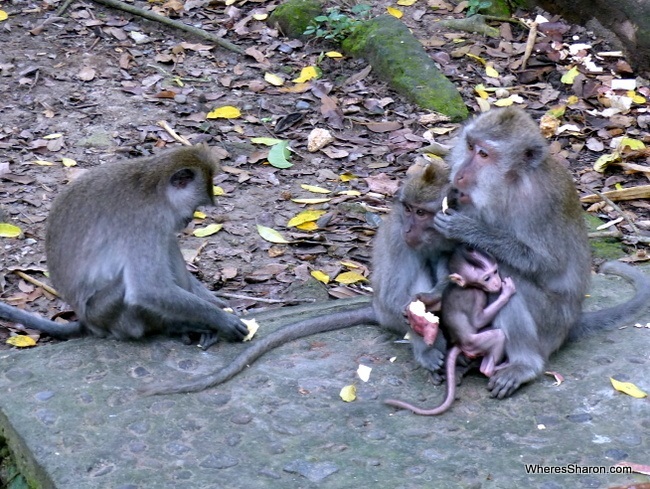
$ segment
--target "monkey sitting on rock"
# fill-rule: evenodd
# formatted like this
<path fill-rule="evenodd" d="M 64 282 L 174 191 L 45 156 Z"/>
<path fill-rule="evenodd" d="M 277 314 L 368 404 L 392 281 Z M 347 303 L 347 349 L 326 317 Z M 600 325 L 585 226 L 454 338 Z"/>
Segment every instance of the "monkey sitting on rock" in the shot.
<path fill-rule="evenodd" d="M 193 332 L 201 335 L 201 346 L 206 347 L 220 337 L 235 341 L 242 340 L 248 333 L 247 327 L 234 315 L 221 310 L 227 304 L 210 293 L 187 269 L 174 235 L 190 222 L 197 206 L 213 204 L 213 176 L 217 162 L 206 145 L 173 149 L 153 156 L 95 167 L 82 175 L 61 192 L 53 204 L 47 221 L 46 244 L 47 263 L 52 282 L 77 315 L 79 321 L 62 324 L 47 320 L 0 302 L 0 317 L 21 323 L 55 337 L 66 338 L 85 334 L 120 339 L 136 339 L 154 334 L 183 336 Z"/>
<path fill-rule="evenodd" d="M 505 348 L 508 364 L 496 371 L 489 380 L 488 388 L 493 397 L 504 398 L 515 392 L 522 384 L 532 381 L 541 374 L 551 354 L 562 346 L 568 338 L 577 338 L 591 331 L 610 328 L 632 319 L 649 306 L 650 300 L 650 282 L 646 276 L 632 266 L 617 262 L 608 262 L 601 268 L 602 272 L 620 275 L 633 283 L 636 290 L 634 297 L 622 304 L 594 312 L 582 312 L 583 301 L 588 290 L 591 271 L 591 257 L 583 211 L 570 172 L 549 155 L 548 145 L 534 120 L 521 109 L 510 107 L 501 109 L 493 109 L 477 117 L 465 126 L 458 142 L 449 155 L 452 189 L 458 195 L 458 209 L 436 214 L 434 221 L 436 230 L 447 238 L 486 252 L 495 258 L 502 273 L 512 278 L 518 291 L 497 314 L 492 326 L 503 331 L 506 337 Z"/>

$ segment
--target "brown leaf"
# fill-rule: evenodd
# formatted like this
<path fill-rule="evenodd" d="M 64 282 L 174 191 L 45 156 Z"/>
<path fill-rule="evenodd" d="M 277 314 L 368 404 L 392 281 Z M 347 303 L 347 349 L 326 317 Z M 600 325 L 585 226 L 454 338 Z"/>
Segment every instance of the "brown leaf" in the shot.
<path fill-rule="evenodd" d="M 402 124 L 398 121 L 386 121 L 388 122 L 369 123 L 365 126 L 371 131 L 377 133 L 384 133 L 393 131 L 398 130 L 402 128 Z"/>
<path fill-rule="evenodd" d="M 85 66 L 78 72 L 77 77 L 78 78 L 83 81 L 90 81 L 94 79 L 96 75 L 96 71 L 92 68 L 87 66 Z"/>
<path fill-rule="evenodd" d="M 368 177 L 364 179 L 368 186 L 370 191 L 376 192 L 385 195 L 394 195 L 397 191 L 399 187 L 399 181 L 395 179 L 391 179 L 388 175 L 384 173 L 380 173 L 379 175 L 373 176 Z"/>

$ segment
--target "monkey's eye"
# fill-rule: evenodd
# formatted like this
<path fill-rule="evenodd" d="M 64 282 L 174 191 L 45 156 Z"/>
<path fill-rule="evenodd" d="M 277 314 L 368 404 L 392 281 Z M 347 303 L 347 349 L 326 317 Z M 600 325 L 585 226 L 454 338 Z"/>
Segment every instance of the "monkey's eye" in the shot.
<path fill-rule="evenodd" d="M 426 211 L 422 209 L 417 209 L 416 211 L 416 215 L 419 217 L 424 217 L 428 216 L 429 213 Z"/>
<path fill-rule="evenodd" d="M 488 158 L 489 155 L 488 154 L 484 149 L 480 149 L 478 152 L 478 155 L 482 158 Z"/>
<path fill-rule="evenodd" d="M 405 212 L 410 214 L 412 212 L 412 208 L 411 206 L 407 204 L 403 204 L 403 207 Z"/>
<path fill-rule="evenodd" d="M 473 153 L 474 149 L 474 144 L 468 141 L 467 142 L 467 146 L 468 150 L 472 151 Z"/>

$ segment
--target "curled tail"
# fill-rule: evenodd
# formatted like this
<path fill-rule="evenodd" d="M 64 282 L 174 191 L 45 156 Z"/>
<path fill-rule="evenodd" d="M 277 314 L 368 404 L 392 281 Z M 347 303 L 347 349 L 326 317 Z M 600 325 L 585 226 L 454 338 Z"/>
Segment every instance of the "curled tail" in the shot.
<path fill-rule="evenodd" d="M 333 313 L 300 321 L 286 326 L 251 344 L 251 346 L 238 355 L 229 365 L 218 371 L 198 376 L 185 382 L 165 383 L 144 387 L 139 391 L 146 395 L 153 395 L 198 392 L 225 382 L 240 372 L 267 352 L 290 341 L 315 334 L 365 324 L 377 324 L 376 317 L 372 305 L 368 305 L 357 309 Z"/>
<path fill-rule="evenodd" d="M 635 295 L 626 302 L 607 308 L 591 312 L 583 312 L 578 322 L 574 325 L 569 333 L 569 340 L 575 340 L 595 331 L 611 329 L 627 321 L 631 321 L 650 306 L 650 278 L 633 266 L 617 261 L 610 261 L 602 265 L 600 269 L 602 273 L 618 275 L 630 282 L 635 288 Z"/>
<path fill-rule="evenodd" d="M 383 402 L 389 405 L 410 410 L 415 414 L 427 416 L 441 414 L 448 410 L 452 405 L 455 399 L 456 380 L 455 371 L 457 358 L 461 351 L 459 347 L 455 346 L 450 349 L 446 362 L 446 386 L 447 384 L 446 396 L 443 402 L 435 408 L 429 409 L 419 408 L 406 402 L 392 399 L 388 399 Z"/>
<path fill-rule="evenodd" d="M 36 329 L 53 337 L 65 339 L 72 337 L 81 335 L 83 329 L 81 325 L 78 321 L 65 323 L 59 323 L 40 317 L 4 303 L 0 301 L 0 317 L 14 322 L 22 324 L 30 328 Z"/>

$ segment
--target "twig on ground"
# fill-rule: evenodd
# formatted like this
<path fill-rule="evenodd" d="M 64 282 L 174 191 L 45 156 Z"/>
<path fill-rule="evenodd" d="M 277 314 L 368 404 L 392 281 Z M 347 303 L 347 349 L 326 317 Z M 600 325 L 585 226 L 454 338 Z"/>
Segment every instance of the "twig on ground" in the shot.
<path fill-rule="evenodd" d="M 170 19 L 151 11 L 144 10 L 117 0 L 92 0 L 98 3 L 130 13 L 154 21 L 188 32 L 205 39 L 233 52 L 243 55 L 245 54 L 243 49 L 227 41 L 204 30 L 199 28 L 187 25 L 181 22 Z"/>

